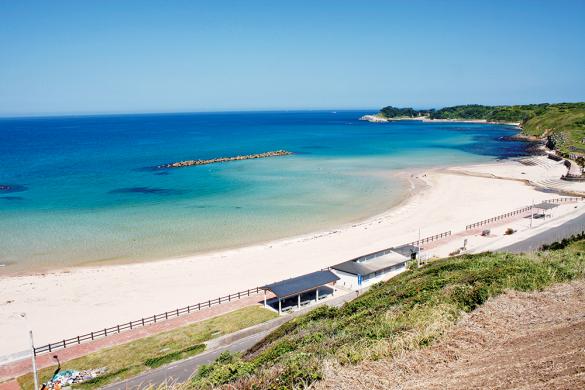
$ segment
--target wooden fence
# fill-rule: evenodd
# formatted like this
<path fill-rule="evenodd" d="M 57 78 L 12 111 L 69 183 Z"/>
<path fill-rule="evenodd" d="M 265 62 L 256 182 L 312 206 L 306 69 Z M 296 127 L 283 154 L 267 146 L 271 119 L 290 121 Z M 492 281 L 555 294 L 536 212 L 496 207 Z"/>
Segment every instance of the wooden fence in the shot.
<path fill-rule="evenodd" d="M 494 217 L 481 221 L 467 225 L 465 230 L 469 230 L 473 229 L 505 219 L 521 214 L 525 213 L 533 209 L 533 205 L 527 206 L 517 210 Z M 556 198 L 543 201 L 543 203 L 553 203 L 557 204 L 566 203 L 577 202 L 583 200 L 583 198 L 577 197 L 565 197 L 563 198 Z"/>
<path fill-rule="evenodd" d="M 585 198 L 579 197 L 566 197 L 562 198 L 556 198 L 548 200 L 543 201 L 543 203 L 559 203 L 557 204 L 564 203 L 569 203 L 582 201 Z"/>
<path fill-rule="evenodd" d="M 528 206 L 517 210 L 484 220 L 467 225 L 465 230 L 469 230 L 473 229 L 489 224 L 521 214 L 525 213 L 531 210 L 533 206 Z"/>
<path fill-rule="evenodd" d="M 408 243 L 407 245 L 419 246 L 422 244 L 442 239 L 443 238 L 451 236 L 451 231 L 447 231 L 433 236 L 427 237 L 424 238 L 419 240 Z"/>
<path fill-rule="evenodd" d="M 262 291 L 259 286 L 255 288 L 250 289 L 233 294 L 221 297 L 159 314 L 122 324 L 116 325 L 112 327 L 106 328 L 71 338 L 65 339 L 38 347 L 34 347 L 34 352 L 35 356 L 44 353 L 66 348 L 72 345 L 76 345 L 122 332 L 126 330 L 130 330 L 152 324 L 172 318 L 198 311 L 217 305 L 253 295 L 258 294 Z"/>

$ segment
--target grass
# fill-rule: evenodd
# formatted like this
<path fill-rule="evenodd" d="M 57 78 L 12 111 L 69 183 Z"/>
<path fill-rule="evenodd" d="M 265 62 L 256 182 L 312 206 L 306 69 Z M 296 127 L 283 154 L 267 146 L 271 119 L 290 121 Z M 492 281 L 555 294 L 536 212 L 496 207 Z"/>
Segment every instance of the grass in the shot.
<path fill-rule="evenodd" d="M 62 370 L 71 369 L 79 370 L 108 367 L 107 373 L 90 381 L 73 387 L 84 389 L 93 389 L 134 376 L 144 371 L 198 354 L 205 349 L 205 341 L 249 327 L 269 320 L 277 316 L 274 312 L 257 306 L 250 306 L 222 315 L 173 330 L 98 351 L 62 364 Z M 32 373 L 18 378 L 18 382 L 23 389 L 34 389 Z M 57 367 L 53 366 L 40 370 L 39 377 L 41 383 L 48 381 Z"/>
<path fill-rule="evenodd" d="M 189 384 L 181 387 L 207 388 L 229 384 L 239 388 L 263 388 L 276 389 L 303 388 L 322 378 L 324 361 L 336 361 L 341 364 L 354 364 L 363 360 L 389 358 L 404 351 L 427 347 L 459 319 L 462 313 L 472 311 L 491 297 L 510 289 L 525 291 L 542 289 L 552 284 L 585 276 L 585 240 L 565 244 L 562 249 L 520 255 L 486 253 L 436 261 L 420 269 L 409 271 L 389 281 L 376 285 L 368 292 L 340 308 L 320 307 L 281 326 L 244 355 L 224 353 L 216 362 L 202 367 Z"/>
<path fill-rule="evenodd" d="M 577 153 L 584 154 L 585 146 L 582 141 L 585 137 L 585 104 L 581 103 L 576 103 L 572 104 L 560 104 L 548 106 L 544 113 L 535 116 L 526 121 L 523 125 L 523 133 L 528 135 L 541 136 L 547 134 L 552 136 L 555 141 L 556 148 L 562 153 L 566 155 L 574 152 L 571 147 L 576 148 Z"/>

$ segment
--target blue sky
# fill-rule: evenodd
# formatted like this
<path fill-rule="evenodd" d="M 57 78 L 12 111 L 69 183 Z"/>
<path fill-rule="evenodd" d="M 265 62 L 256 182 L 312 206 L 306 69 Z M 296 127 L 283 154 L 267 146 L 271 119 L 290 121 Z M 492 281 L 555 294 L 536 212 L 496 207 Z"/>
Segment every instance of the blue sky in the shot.
<path fill-rule="evenodd" d="M 55 114 L 273 109 L 376 108 L 385 105 L 431 107 L 468 103 L 505 104 L 585 100 L 585 1 L 351 1 L 347 0 L 275 1 L 20 1 L 0 0 L 0 115 Z"/>

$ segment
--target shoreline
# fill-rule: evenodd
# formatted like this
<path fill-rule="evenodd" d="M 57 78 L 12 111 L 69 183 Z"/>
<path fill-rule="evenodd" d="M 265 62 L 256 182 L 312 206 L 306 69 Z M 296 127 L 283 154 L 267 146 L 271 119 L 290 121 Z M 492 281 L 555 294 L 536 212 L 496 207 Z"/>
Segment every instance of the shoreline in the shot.
<path fill-rule="evenodd" d="M 291 235 L 273 239 L 264 239 L 254 242 L 223 246 L 219 248 L 192 252 L 178 255 L 152 259 L 148 258 L 140 259 L 124 258 L 91 260 L 82 263 L 45 268 L 40 265 L 28 270 L 19 270 L 11 272 L 0 273 L 0 281 L 6 278 L 44 276 L 54 274 L 70 273 L 78 270 L 116 267 L 174 261 L 180 261 L 200 256 L 209 256 L 220 255 L 226 252 L 237 251 L 250 248 L 302 242 L 337 233 L 348 228 L 355 228 L 384 218 L 393 211 L 405 205 L 418 196 L 423 196 L 425 191 L 431 190 L 432 186 L 418 176 L 442 172 L 458 175 L 517 181 L 537 189 L 538 187 L 528 179 L 520 178 L 507 178 L 502 176 L 488 175 L 466 171 L 464 167 L 483 166 L 489 166 L 497 163 L 517 160 L 517 158 L 506 158 L 478 164 L 454 165 L 447 165 L 434 167 L 405 169 L 395 172 L 382 172 L 383 176 L 396 178 L 408 184 L 408 189 L 397 199 L 396 203 L 378 212 L 349 220 L 341 224 Z M 559 195 L 576 195 L 570 191 L 552 191 Z M 10 265 L 0 264 L 0 270 L 8 270 Z M 526 142 L 535 142 L 537 141 L 525 139 Z"/>
<path fill-rule="evenodd" d="M 19 270 L 11 272 L 0 273 L 0 281 L 5 278 L 39 276 L 54 274 L 70 273 L 77 270 L 116 267 L 174 261 L 180 261 L 194 257 L 220 255 L 225 252 L 236 251 L 249 248 L 301 242 L 336 233 L 347 228 L 359 226 L 381 217 L 408 202 L 410 198 L 417 195 L 417 188 L 428 189 L 428 185 L 413 176 L 423 172 L 436 171 L 454 166 L 447 165 L 442 167 L 430 168 L 410 168 L 395 172 L 388 172 L 386 175 L 408 183 L 408 189 L 390 206 L 385 206 L 383 210 L 370 214 L 350 219 L 345 222 L 296 234 L 291 234 L 272 239 L 262 239 L 255 242 L 222 246 L 221 248 L 204 250 L 173 256 L 152 259 L 148 258 L 140 259 L 124 258 L 92 260 L 77 264 L 56 266 L 51 268 L 44 268 L 40 266 L 36 266 L 28 270 Z M 7 271 L 10 265 L 0 267 L 0 270 Z"/>
<path fill-rule="evenodd" d="M 461 238 L 457 233 L 465 230 L 467 224 L 523 207 L 531 203 L 557 197 L 518 180 L 506 180 L 482 176 L 488 174 L 510 178 L 532 179 L 564 167 L 543 157 L 533 157 L 544 163 L 555 164 L 553 169 L 537 165 L 527 166 L 510 159 L 479 164 L 429 169 L 403 173 L 410 182 L 409 196 L 390 209 L 357 222 L 348 223 L 340 227 L 239 248 L 149 262 L 64 269 L 48 273 L 0 277 L 0 293 L 3 297 L 0 307 L 0 330 L 9 340 L 0 352 L 3 355 L 26 349 L 26 330 L 20 313 L 26 312 L 38 345 L 134 319 L 216 297 L 315 271 L 370 252 L 416 240 L 420 229 L 423 237 L 451 230 L 456 234 L 451 243 L 444 248 L 430 249 L 438 256 L 444 256 L 454 249 L 447 246 L 458 244 Z M 45 321 L 56 314 L 65 321 Z M 472 174 L 460 174 L 463 169 Z"/>

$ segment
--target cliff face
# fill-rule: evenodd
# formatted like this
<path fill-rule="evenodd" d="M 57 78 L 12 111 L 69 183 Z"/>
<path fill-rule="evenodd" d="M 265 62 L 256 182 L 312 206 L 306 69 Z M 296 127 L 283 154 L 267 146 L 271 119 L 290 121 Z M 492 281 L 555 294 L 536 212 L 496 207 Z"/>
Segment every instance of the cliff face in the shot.
<path fill-rule="evenodd" d="M 233 161 L 273 157 L 291 155 L 294 153 L 284 150 L 278 150 L 276 151 L 271 151 L 263 153 L 247 155 L 242 155 L 230 157 L 223 157 L 211 159 L 203 160 L 188 160 L 165 164 L 156 167 L 162 169 L 169 168 L 179 168 L 183 167 L 203 165 Z"/>

